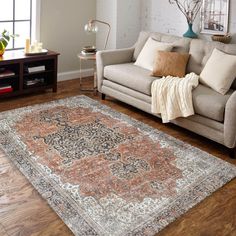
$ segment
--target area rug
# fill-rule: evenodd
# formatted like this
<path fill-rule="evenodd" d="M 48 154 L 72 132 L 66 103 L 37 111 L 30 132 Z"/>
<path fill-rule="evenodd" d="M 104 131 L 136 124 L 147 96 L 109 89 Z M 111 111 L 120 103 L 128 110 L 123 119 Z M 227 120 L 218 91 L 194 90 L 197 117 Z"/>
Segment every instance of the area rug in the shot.
<path fill-rule="evenodd" d="M 236 176 L 236 167 L 218 159 L 202 151 L 165 134 L 157 130 L 84 96 L 79 96 L 44 104 L 14 110 L 0 114 L 0 147 L 16 165 L 71 230 L 75 235 L 128 236 L 138 235 L 143 236 L 153 236 L 170 223 Z"/>

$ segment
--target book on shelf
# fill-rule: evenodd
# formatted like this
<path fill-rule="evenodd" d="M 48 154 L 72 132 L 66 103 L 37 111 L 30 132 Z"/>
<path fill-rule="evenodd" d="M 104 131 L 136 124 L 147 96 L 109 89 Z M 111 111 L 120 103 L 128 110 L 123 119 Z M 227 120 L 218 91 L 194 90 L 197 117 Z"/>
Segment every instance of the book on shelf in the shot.
<path fill-rule="evenodd" d="M 0 71 L 0 78 L 5 78 L 6 77 L 13 76 L 16 74 L 12 71 L 7 69 L 5 71 L 4 69 L 1 73 Z"/>
<path fill-rule="evenodd" d="M 0 86 L 0 90 L 10 88 L 13 86 L 7 84 L 3 84 L 1 85 Z"/>
<path fill-rule="evenodd" d="M 37 78 L 30 80 L 26 80 L 24 81 L 24 85 L 29 86 L 33 86 L 39 84 L 43 84 L 45 82 L 44 78 Z"/>
<path fill-rule="evenodd" d="M 29 73 L 40 72 L 42 72 L 46 70 L 46 69 L 45 65 L 41 65 L 43 66 L 37 66 L 29 67 L 25 67 L 25 71 Z"/>
<path fill-rule="evenodd" d="M 8 93 L 13 91 L 13 89 L 11 85 L 0 85 L 0 94 Z"/>
<path fill-rule="evenodd" d="M 5 88 L 7 89 L 0 90 L 0 94 L 3 94 L 13 92 L 13 88 Z"/>

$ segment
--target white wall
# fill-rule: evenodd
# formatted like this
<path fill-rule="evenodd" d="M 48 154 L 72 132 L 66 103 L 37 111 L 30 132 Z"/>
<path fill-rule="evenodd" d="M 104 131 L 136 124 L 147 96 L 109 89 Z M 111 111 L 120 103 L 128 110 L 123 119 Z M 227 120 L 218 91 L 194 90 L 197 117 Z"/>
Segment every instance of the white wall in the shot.
<path fill-rule="evenodd" d="M 96 19 L 107 22 L 111 25 L 111 32 L 108 43 L 107 48 L 107 49 L 111 49 L 116 48 L 116 35 L 117 15 L 117 0 L 97 0 Z M 99 27 L 99 31 L 96 35 L 96 45 L 98 49 L 102 49 L 104 48 L 104 44 L 107 33 L 107 27 L 103 25 L 99 24 L 98 27 Z"/>
<path fill-rule="evenodd" d="M 77 54 L 85 45 L 93 45 L 97 44 L 98 48 L 103 49 L 105 38 L 105 34 L 107 29 L 104 25 L 99 25 L 100 32 L 96 35 L 87 35 L 84 31 L 84 25 L 91 19 L 99 19 L 111 23 L 112 31 L 107 48 L 121 48 L 128 47 L 134 44 L 140 31 L 145 30 L 156 31 L 178 35 L 182 35 L 187 29 L 187 24 L 185 19 L 175 5 L 170 5 L 167 0 L 78 0 L 70 0 L 69 2 L 65 0 L 41 0 L 41 40 L 46 48 L 52 49 L 61 53 L 59 60 L 59 72 L 64 72 L 78 70 L 79 64 Z M 234 35 L 233 40 L 236 44 L 236 0 L 231 0 L 230 9 L 229 31 Z M 200 19 L 198 18 L 194 27 L 196 32 L 200 31 L 199 23 Z M 200 37 L 209 37 L 200 33 Z M 86 68 L 92 67 L 90 63 Z"/>
<path fill-rule="evenodd" d="M 77 53 L 81 51 L 82 47 L 86 45 L 95 45 L 95 35 L 87 35 L 84 31 L 84 25 L 89 21 L 87 20 L 92 19 L 96 17 L 96 0 L 68 0 L 70 1 L 62 0 L 41 0 L 41 31 L 40 29 L 41 40 L 46 48 L 57 51 L 61 54 L 59 57 L 59 72 L 75 71 L 79 69 L 79 61 L 77 57 Z M 89 64 L 88 67 L 92 67 Z"/>
<path fill-rule="evenodd" d="M 139 0 L 117 0 L 117 42 L 116 47 L 119 48 L 131 47 L 136 41 L 138 37 L 139 33 L 141 29 L 141 1 Z"/>
<path fill-rule="evenodd" d="M 180 31 L 181 32 L 183 28 L 185 29 L 183 26 L 184 17 L 177 11 L 177 9 L 169 4 L 168 0 L 161 0 L 157 1 L 153 0 L 142 0 L 142 30 L 153 31 L 161 32 L 164 33 L 168 33 L 178 35 Z"/>
<path fill-rule="evenodd" d="M 139 33 L 141 29 L 141 0 L 97 0 L 97 19 L 108 22 L 111 26 L 111 30 L 112 29 L 108 44 L 108 49 L 121 48 L 129 47 L 133 45 L 137 39 Z M 101 28 L 100 32 L 97 33 L 97 37 L 96 42 L 98 48 L 103 49 L 104 42 L 106 35 L 106 28 L 99 25 L 99 29 Z"/>
<path fill-rule="evenodd" d="M 188 26 L 185 18 L 175 4 L 170 5 L 168 0 L 97 0 L 97 18 L 109 22 L 112 27 L 112 31 L 108 46 L 109 49 L 114 48 L 123 48 L 132 46 L 135 42 L 141 30 L 153 31 L 177 35 L 182 36 L 187 30 Z M 232 42 L 236 43 L 236 0 L 230 0 L 229 32 L 234 35 Z M 211 35 L 205 35 L 200 33 L 200 12 L 194 24 L 193 28 L 195 32 L 199 34 L 199 38 L 204 38 L 210 40 Z M 105 36 L 104 31 L 97 34 L 97 39 L 96 43 L 98 48 L 102 49 L 104 44 Z"/>
<path fill-rule="evenodd" d="M 183 35 L 187 30 L 187 25 L 185 17 L 183 15 L 175 5 L 170 5 L 168 0 L 142 0 L 142 30 L 155 31 L 177 35 Z M 232 42 L 236 43 L 236 0 L 231 0 L 230 3 L 229 31 L 233 36 L 233 40 Z M 200 33 L 200 17 L 198 17 L 194 24 L 194 28 L 195 32 Z M 210 35 L 199 34 L 199 37 L 209 39 Z"/>

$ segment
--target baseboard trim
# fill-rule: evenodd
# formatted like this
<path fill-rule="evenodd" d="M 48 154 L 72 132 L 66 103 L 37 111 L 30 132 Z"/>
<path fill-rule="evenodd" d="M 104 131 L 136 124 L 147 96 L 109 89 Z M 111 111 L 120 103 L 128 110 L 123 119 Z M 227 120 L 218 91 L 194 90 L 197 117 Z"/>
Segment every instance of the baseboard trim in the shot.
<path fill-rule="evenodd" d="M 80 76 L 80 71 L 78 70 L 74 71 L 63 72 L 58 74 L 58 81 L 65 81 L 69 80 L 78 79 Z M 93 76 L 94 71 L 91 67 L 91 69 L 83 69 L 81 72 L 82 77 L 86 77 Z"/>

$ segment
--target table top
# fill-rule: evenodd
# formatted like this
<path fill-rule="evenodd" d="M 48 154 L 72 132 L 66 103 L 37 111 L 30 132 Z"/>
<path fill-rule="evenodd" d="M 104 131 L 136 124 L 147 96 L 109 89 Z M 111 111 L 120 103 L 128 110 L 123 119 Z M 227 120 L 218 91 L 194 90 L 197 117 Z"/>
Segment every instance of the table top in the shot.
<path fill-rule="evenodd" d="M 48 49 L 48 53 L 43 55 L 38 55 L 26 56 L 24 50 L 22 49 L 20 50 L 14 50 L 6 51 L 2 57 L 0 57 L 0 62 L 5 62 L 14 60 L 18 61 L 16 60 L 32 59 L 32 58 L 34 59 L 43 58 L 41 59 L 51 56 L 56 56 L 60 55 L 59 53 L 49 50 Z"/>
<path fill-rule="evenodd" d="M 78 56 L 79 59 L 84 60 L 96 60 L 96 54 L 90 55 L 85 55 L 81 53 L 79 53 Z"/>

